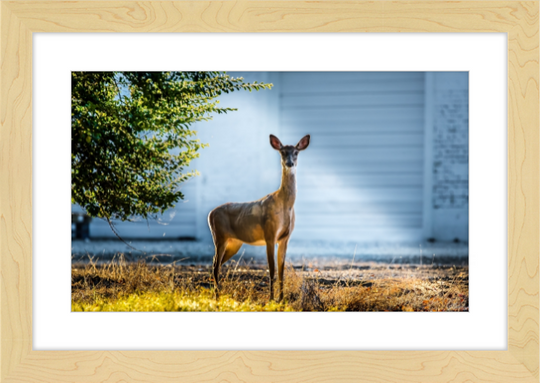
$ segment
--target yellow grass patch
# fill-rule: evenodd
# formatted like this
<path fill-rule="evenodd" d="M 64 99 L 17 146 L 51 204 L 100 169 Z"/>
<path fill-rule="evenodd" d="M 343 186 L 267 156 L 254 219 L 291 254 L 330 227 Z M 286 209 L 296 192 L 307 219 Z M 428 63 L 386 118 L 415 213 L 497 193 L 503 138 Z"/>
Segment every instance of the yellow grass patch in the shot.
<path fill-rule="evenodd" d="M 337 265 L 302 267 L 287 265 L 285 278 L 284 299 L 281 303 L 269 301 L 269 277 L 265 265 L 230 262 L 222 270 L 222 288 L 219 300 L 214 299 L 213 279 L 210 266 L 184 265 L 148 265 L 143 262 L 129 264 L 121 257 L 101 266 L 94 263 L 72 265 L 72 311 L 468 311 L 468 270 L 467 266 L 451 267 L 377 264 Z"/>

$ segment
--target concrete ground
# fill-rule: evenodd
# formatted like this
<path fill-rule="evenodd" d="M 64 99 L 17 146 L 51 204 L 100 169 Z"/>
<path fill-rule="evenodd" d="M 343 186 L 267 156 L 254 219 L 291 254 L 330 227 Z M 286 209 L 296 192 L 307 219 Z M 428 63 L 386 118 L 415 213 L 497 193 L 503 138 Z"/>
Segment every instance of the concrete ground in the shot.
<path fill-rule="evenodd" d="M 468 243 L 364 243 L 320 241 L 291 241 L 288 246 L 287 261 L 297 265 L 315 261 L 319 262 L 337 262 L 375 262 L 448 265 L 449 264 L 468 265 Z M 112 259 L 115 255 L 124 254 L 128 260 L 146 259 L 151 262 L 196 264 L 212 262 L 214 247 L 211 242 L 172 240 L 131 240 L 127 241 L 133 248 L 118 240 L 72 240 L 72 262 L 88 261 L 90 255 L 95 260 L 105 262 Z M 244 245 L 233 259 L 257 262 L 266 262 L 266 248 Z"/>

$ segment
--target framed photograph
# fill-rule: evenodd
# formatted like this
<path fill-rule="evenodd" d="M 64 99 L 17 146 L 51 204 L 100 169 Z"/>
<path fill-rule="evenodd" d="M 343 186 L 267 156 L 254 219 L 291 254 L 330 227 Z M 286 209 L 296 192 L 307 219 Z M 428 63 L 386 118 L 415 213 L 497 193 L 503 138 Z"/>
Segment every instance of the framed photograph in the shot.
<path fill-rule="evenodd" d="M 469 72 L 274 71 L 232 72 L 100 72 L 72 71 L 72 214 L 72 311 L 380 311 L 469 312 L 468 254 Z M 168 90 L 167 102 L 149 106 L 141 101 L 158 86 L 160 95 Z M 155 174 L 153 157 L 169 164 L 161 179 L 139 178 L 142 173 Z M 147 123 L 144 132 L 134 131 L 135 137 L 144 136 L 141 149 L 132 149 L 133 136 L 125 132 Z M 158 139 L 161 145 L 182 146 L 178 155 L 152 150 Z M 189 116 L 189 104 L 202 108 L 197 116 Z M 34 76 L 40 89 L 50 89 L 52 85 L 40 85 L 41 69 Z M 178 195 L 182 199 L 173 207 L 167 204 L 168 198 Z M 220 90 L 213 95 L 200 90 L 210 85 Z M 96 100 L 101 89 L 108 89 L 109 98 Z M 40 64 L 42 48 L 36 48 L 35 63 Z M 124 116 L 113 125 L 109 119 L 116 114 Z M 109 174 L 96 175 L 96 169 L 111 169 Z M 184 139 L 177 141 L 169 136 L 173 132 Z M 169 121 L 186 121 L 178 128 Z M 173 176 L 178 178 L 163 187 L 164 182 Z M 36 102 L 37 116 L 44 104 Z M 204 104 L 198 92 L 210 98 Z M 134 207 L 132 195 L 140 195 Z M 149 115 L 159 116 L 151 124 Z M 163 203 L 159 212 L 155 201 Z"/>
<path fill-rule="evenodd" d="M 460 376 L 473 381 L 539 381 L 538 308 L 538 150 L 539 98 L 538 3 L 247 2 L 185 2 L 64 3 L 2 2 L 2 196 L 2 381 L 39 381 L 64 382 L 116 380 L 165 381 L 321 381 L 354 381 L 362 377 L 372 381 L 450 381 Z M 182 195 L 152 189 L 151 200 L 125 210 L 127 194 L 116 191 L 138 187 L 114 175 L 116 184 L 99 190 L 79 159 L 96 149 L 96 163 L 132 163 L 124 153 L 185 144 L 179 155 L 158 158 L 177 166 Z M 96 107 L 98 93 L 130 127 L 141 126 L 136 146 L 110 135 L 114 154 L 93 129 L 102 120 L 111 131 L 123 129 Z M 191 101 L 198 109 L 174 136 L 158 118 L 146 123 L 162 96 L 150 105 L 147 92 L 173 92 L 182 103 L 162 105 L 159 112 L 173 120 Z M 379 311 L 374 313 L 205 313 L 200 311 Z M 172 177 L 147 169 L 143 188 L 132 193 L 142 196 L 156 179 L 161 186 Z M 157 217 L 157 221 L 107 224 L 108 218 L 123 218 L 122 214 Z M 110 236 L 124 237 L 121 247 L 104 247 Z M 201 141 L 188 141 L 192 121 Z M 201 177 L 188 175 L 191 158 Z M 200 126 L 208 111 L 219 115 Z M 123 280 L 149 286 L 144 297 L 140 288 Z M 214 104 L 216 89 L 227 94 Z M 72 263 L 66 267 L 63 256 L 72 253 Z M 170 210 L 174 198 L 184 202 Z M 387 248 L 392 241 L 409 244 Z M 155 311 L 197 311 L 175 314 Z M 153 311 L 144 314 L 117 311 Z"/>

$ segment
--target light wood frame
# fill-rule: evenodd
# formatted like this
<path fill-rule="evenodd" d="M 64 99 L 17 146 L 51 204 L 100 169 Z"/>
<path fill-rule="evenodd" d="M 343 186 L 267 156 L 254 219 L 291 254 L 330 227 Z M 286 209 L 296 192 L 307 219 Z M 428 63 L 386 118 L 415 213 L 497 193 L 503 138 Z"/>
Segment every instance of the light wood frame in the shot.
<path fill-rule="evenodd" d="M 3 1 L 1 5 L 0 213 L 1 283 L 1 382 L 99 382 L 108 381 L 166 382 L 231 381 L 254 382 L 337 381 L 432 382 L 465 381 L 508 382 L 538 382 L 539 378 L 539 79 L 539 2 L 429 1 L 425 2 L 279 1 L 212 2 L 198 1 L 172 2 L 89 2 Z M 228 351 L 33 351 L 32 346 L 32 32 L 505 32 L 508 39 L 508 351 Z"/>

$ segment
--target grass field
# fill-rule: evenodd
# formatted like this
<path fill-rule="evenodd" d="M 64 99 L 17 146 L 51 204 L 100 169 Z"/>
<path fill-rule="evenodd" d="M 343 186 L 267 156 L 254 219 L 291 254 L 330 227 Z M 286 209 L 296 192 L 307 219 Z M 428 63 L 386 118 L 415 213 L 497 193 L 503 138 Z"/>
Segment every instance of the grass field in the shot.
<path fill-rule="evenodd" d="M 468 311 L 468 266 L 405 265 L 373 263 L 363 263 L 347 264 L 343 262 L 324 263 L 319 266 L 308 262 L 302 265 L 287 264 L 285 276 L 284 300 L 280 303 L 269 301 L 268 272 L 264 264 L 230 260 L 222 269 L 222 290 L 219 300 L 215 300 L 210 266 L 200 265 L 166 265 L 126 262 L 121 256 L 106 264 L 97 264 L 92 261 L 72 265 L 72 311 Z"/>

